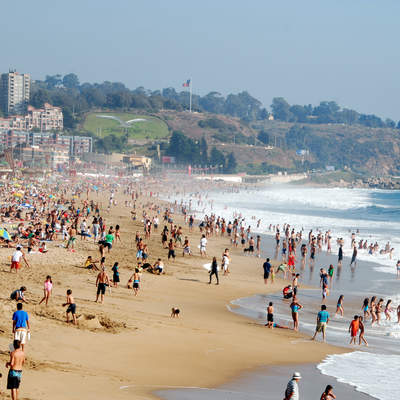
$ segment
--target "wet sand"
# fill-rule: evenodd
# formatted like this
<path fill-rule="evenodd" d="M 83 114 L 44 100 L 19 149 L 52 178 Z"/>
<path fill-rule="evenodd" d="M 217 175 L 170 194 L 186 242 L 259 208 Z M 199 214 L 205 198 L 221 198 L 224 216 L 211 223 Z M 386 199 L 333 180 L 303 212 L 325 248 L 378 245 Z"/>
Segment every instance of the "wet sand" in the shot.
<path fill-rule="evenodd" d="M 302 378 L 299 383 L 300 398 L 308 400 L 315 399 L 319 399 L 325 387 L 329 384 L 334 387 L 334 392 L 338 399 L 367 400 L 371 400 L 375 398 L 357 391 L 351 386 L 337 382 L 336 379 L 322 374 L 312 364 L 300 364 L 298 365 L 290 365 L 269 367 L 261 368 L 254 372 L 241 374 L 240 378 L 233 382 L 222 385 L 214 389 L 197 389 L 165 390 L 156 393 L 163 399 L 170 400 L 226 400 L 230 399 L 235 400 L 259 400 L 263 399 L 268 400 L 279 399 L 283 398 L 286 386 L 290 378 L 294 371 L 301 372 Z"/>

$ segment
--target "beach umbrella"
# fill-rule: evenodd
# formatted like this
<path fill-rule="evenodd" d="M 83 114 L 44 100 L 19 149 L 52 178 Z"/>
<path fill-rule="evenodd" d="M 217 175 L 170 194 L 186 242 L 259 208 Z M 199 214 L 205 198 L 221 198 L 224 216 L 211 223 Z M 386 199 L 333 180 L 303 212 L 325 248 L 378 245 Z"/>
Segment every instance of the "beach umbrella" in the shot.
<path fill-rule="evenodd" d="M 9 234 L 4 228 L 0 228 L 0 237 L 4 238 L 6 240 L 11 240 L 11 238 Z"/>
<path fill-rule="evenodd" d="M 16 197 L 20 197 L 20 199 L 23 195 L 20 193 L 14 193 L 15 198 Z"/>

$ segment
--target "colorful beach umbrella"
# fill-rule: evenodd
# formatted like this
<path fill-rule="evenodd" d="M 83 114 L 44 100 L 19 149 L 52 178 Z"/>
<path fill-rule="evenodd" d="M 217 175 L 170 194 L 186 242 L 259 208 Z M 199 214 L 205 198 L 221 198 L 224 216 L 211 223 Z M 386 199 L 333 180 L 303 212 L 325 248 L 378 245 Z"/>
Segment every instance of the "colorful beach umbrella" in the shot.
<path fill-rule="evenodd" d="M 0 228 L 0 237 L 4 238 L 6 240 L 11 240 L 11 238 L 9 234 L 4 228 Z"/>

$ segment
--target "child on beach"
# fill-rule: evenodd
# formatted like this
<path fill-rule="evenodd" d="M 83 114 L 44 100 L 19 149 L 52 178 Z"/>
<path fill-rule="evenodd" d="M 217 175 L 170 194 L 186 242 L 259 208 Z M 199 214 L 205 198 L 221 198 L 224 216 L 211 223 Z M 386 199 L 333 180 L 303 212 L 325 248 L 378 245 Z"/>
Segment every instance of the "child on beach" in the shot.
<path fill-rule="evenodd" d="M 363 302 L 362 310 L 364 314 L 364 319 L 365 321 L 367 317 L 370 316 L 369 305 L 369 299 L 367 298 L 365 298 Z"/>
<path fill-rule="evenodd" d="M 272 302 L 269 302 L 269 306 L 267 308 L 267 322 L 266 326 L 271 329 L 273 329 L 273 315 L 274 311 L 273 304 Z"/>
<path fill-rule="evenodd" d="M 68 307 L 66 311 L 66 322 L 69 323 L 69 313 L 71 313 L 72 317 L 73 324 L 75 325 L 77 324 L 76 315 L 76 305 L 74 301 L 74 299 L 72 295 L 72 290 L 70 289 L 68 289 L 66 293 L 67 294 L 66 303 L 63 303 L 62 307 L 63 306 L 64 307 L 68 305 Z"/>
<path fill-rule="evenodd" d="M 340 312 L 340 314 L 342 318 L 344 314 L 343 303 L 344 295 L 340 295 L 340 296 L 337 303 L 337 308 L 335 314 L 335 318 Z"/>
<path fill-rule="evenodd" d="M 359 329 L 359 316 L 355 315 L 349 326 L 349 331 L 351 335 L 350 345 L 351 344 L 356 344 L 356 341 Z"/>
<path fill-rule="evenodd" d="M 363 341 L 365 345 L 368 346 L 368 344 L 365 338 L 364 339 L 364 334 L 365 328 L 363 322 L 363 317 L 359 316 L 359 332 L 360 330 L 359 337 L 359 344 L 360 346 Z"/>
<path fill-rule="evenodd" d="M 298 311 L 303 308 L 301 304 L 297 302 L 297 299 L 294 295 L 292 303 L 290 305 L 292 316 L 294 326 L 293 330 L 298 331 L 299 323 Z"/>
<path fill-rule="evenodd" d="M 377 325 L 380 325 L 381 316 L 383 304 L 384 300 L 381 298 L 377 304 L 376 307 L 376 319 Z"/>
<path fill-rule="evenodd" d="M 397 323 L 400 324 L 400 303 L 397 308 L 397 315 L 398 319 Z"/>
<path fill-rule="evenodd" d="M 115 262 L 112 268 L 113 276 L 113 285 L 114 287 L 118 287 L 118 283 L 120 282 L 119 271 L 118 262 Z"/>
<path fill-rule="evenodd" d="M 385 305 L 385 310 L 384 312 L 386 317 L 386 321 L 391 321 L 391 317 L 390 313 L 394 311 L 393 310 L 391 306 L 392 301 L 390 298 L 387 302 L 386 307 Z"/>
<path fill-rule="evenodd" d="M 135 271 L 131 279 L 133 282 L 133 289 L 135 296 L 137 296 L 140 288 L 140 280 L 139 269 L 137 268 L 135 268 Z"/>
<path fill-rule="evenodd" d="M 320 398 L 320 400 L 329 400 L 336 399 L 336 397 L 333 392 L 333 387 L 331 385 L 327 385 L 325 390 L 322 394 Z"/>
<path fill-rule="evenodd" d="M 44 283 L 44 296 L 39 303 L 40 305 L 44 300 L 47 307 L 48 303 L 48 302 L 51 295 L 53 285 L 52 281 L 51 276 L 48 275 Z"/>

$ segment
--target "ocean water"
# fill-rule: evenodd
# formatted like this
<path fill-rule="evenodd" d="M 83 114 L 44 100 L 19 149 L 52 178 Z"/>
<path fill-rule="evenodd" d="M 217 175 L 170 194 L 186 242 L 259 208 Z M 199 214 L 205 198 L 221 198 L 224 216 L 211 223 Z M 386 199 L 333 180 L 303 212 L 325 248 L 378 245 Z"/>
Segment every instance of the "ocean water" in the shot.
<path fill-rule="evenodd" d="M 181 200 L 196 210 L 196 216 L 213 213 L 231 220 L 239 216 L 245 219 L 244 225 L 251 225 L 253 232 L 274 235 L 268 226 L 288 223 L 298 231 L 302 229 L 306 239 L 311 228 L 314 233 L 331 231 L 332 241 L 332 254 L 329 259 L 325 254 L 324 264 L 336 262 L 337 249 L 336 238 L 344 238 L 344 256 L 351 257 L 351 234 L 356 232 L 356 241 L 367 238 L 368 242 L 377 242 L 382 250 L 388 241 L 394 249 L 392 259 L 386 254 L 370 254 L 365 250 L 358 250 L 358 272 L 351 271 L 347 264 L 343 269 L 341 281 L 344 281 L 346 272 L 349 277 L 347 287 L 343 282 L 337 286 L 346 299 L 345 318 L 333 317 L 328 330 L 328 343 L 346 345 L 349 340 L 347 329 L 352 315 L 360 314 L 361 300 L 374 294 L 385 299 L 392 298 L 395 310 L 400 301 L 400 281 L 396 281 L 396 270 L 395 265 L 400 256 L 400 191 L 392 191 L 368 189 L 324 188 L 306 188 L 293 185 L 273 186 L 237 192 L 211 191 L 207 193 L 186 195 Z M 392 312 L 392 321 L 382 321 L 381 326 L 371 327 L 369 322 L 366 323 L 366 335 L 370 347 L 356 347 L 359 351 L 342 355 L 331 355 L 318 366 L 322 373 L 334 377 L 339 381 L 353 386 L 360 391 L 382 400 L 389 400 L 397 398 L 397 385 L 400 368 L 400 326 L 397 322 L 397 314 Z M 287 304 L 282 304 L 280 294 L 268 297 L 261 294 L 256 294 L 252 297 L 236 300 L 232 302 L 236 307 L 232 311 L 254 319 L 261 323 L 265 323 L 266 316 L 265 311 L 267 301 L 274 301 L 275 313 L 279 323 L 289 325 Z M 315 329 L 315 320 L 321 298 L 318 289 L 300 292 L 301 303 L 305 306 L 300 318 L 300 330 L 309 334 Z M 307 266 L 302 275 L 311 274 L 309 283 L 318 285 L 318 273 L 311 279 L 312 270 Z M 339 292 L 333 288 L 330 303 L 334 302 Z M 329 311 L 334 315 L 335 308 L 334 304 L 329 304 Z M 257 222 L 260 218 L 261 224 L 257 229 Z M 353 275 L 359 273 L 356 280 Z"/>
<path fill-rule="evenodd" d="M 332 243 L 332 252 L 337 253 L 336 238 L 343 238 L 345 242 L 344 249 L 344 254 L 351 257 L 351 233 L 356 233 L 356 240 L 365 239 L 370 243 L 378 242 L 380 250 L 384 248 L 388 241 L 393 249 L 392 259 L 386 254 L 377 253 L 370 255 L 367 250 L 358 250 L 358 259 L 368 260 L 379 264 L 379 271 L 392 274 L 396 274 L 395 265 L 400 256 L 400 191 L 395 191 L 371 189 L 324 188 L 298 187 L 294 185 L 276 186 L 272 185 L 262 189 L 241 191 L 232 193 L 211 191 L 199 201 L 195 194 L 183 196 L 183 201 L 187 202 L 192 199 L 192 208 L 197 209 L 199 215 L 213 212 L 218 215 L 222 215 L 229 220 L 239 215 L 245 219 L 245 225 L 251 225 L 254 232 L 273 234 L 269 229 L 270 224 L 282 227 L 284 223 L 288 223 L 297 230 L 304 229 L 303 237 L 307 237 L 310 229 L 316 233 L 320 231 L 324 233 L 330 229 L 333 238 Z M 261 225 L 257 229 L 257 222 L 261 218 Z"/>
<path fill-rule="evenodd" d="M 349 384 L 355 387 L 359 391 L 369 394 L 377 399 L 388 400 L 397 400 L 399 396 L 397 388 L 398 386 L 398 378 L 400 369 L 399 364 L 399 356 L 393 355 L 384 355 L 357 351 L 352 353 L 331 355 L 326 358 L 322 363 L 318 365 L 318 368 L 323 374 L 335 377 L 339 382 Z"/>

